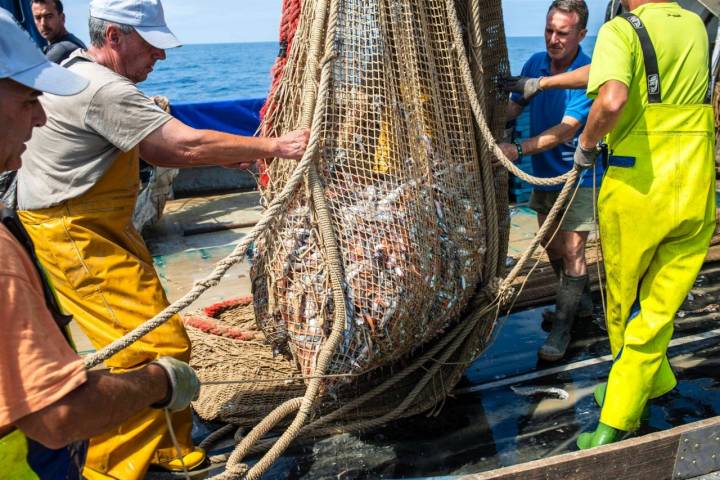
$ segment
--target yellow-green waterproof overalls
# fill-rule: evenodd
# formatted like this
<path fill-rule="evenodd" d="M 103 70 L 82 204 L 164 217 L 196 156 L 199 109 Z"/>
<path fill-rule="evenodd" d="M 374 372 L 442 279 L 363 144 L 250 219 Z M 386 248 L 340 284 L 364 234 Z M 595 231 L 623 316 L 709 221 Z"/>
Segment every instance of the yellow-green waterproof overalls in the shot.
<path fill-rule="evenodd" d="M 714 116 L 710 104 L 662 104 L 660 78 L 654 48 L 638 16 L 629 15 L 625 18 L 634 26 L 642 47 L 647 78 L 633 78 L 634 89 L 642 81 L 648 84 L 648 105 L 628 134 L 622 138 L 607 137 L 611 152 L 608 169 L 599 194 L 599 223 L 607 280 L 607 326 L 614 362 L 611 369 L 600 421 L 608 426 L 627 431 L 636 429 L 646 402 L 671 390 L 677 383 L 666 354 L 673 331 L 674 316 L 691 288 L 704 260 L 715 226 Z"/>

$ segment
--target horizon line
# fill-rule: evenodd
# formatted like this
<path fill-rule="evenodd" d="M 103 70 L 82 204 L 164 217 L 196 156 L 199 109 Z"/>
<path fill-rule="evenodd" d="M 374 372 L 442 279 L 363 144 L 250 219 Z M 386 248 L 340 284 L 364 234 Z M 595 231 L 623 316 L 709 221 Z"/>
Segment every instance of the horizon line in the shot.
<path fill-rule="evenodd" d="M 260 44 L 273 43 L 280 44 L 279 40 L 255 40 L 251 41 L 231 41 L 209 42 L 186 42 L 182 45 L 221 45 L 244 44 Z M 543 35 L 506 35 L 506 38 L 543 38 Z M 598 35 L 587 35 L 586 38 L 594 38 Z"/>

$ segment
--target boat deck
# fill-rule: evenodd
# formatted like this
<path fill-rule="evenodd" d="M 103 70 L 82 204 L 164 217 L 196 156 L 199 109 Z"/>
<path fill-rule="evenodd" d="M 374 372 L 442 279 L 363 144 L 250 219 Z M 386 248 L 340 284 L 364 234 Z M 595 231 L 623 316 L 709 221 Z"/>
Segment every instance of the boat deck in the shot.
<path fill-rule="evenodd" d="M 600 327 L 603 312 L 597 307 L 594 319 L 575 326 L 574 340 L 566 359 L 560 365 L 539 362 L 536 353 L 546 336 L 541 327 L 541 313 L 546 306 L 512 313 L 504 319 L 493 344 L 470 367 L 454 393 L 435 414 L 404 419 L 361 434 L 345 434 L 294 445 L 264 478 L 316 479 L 433 478 L 477 474 L 575 451 L 578 434 L 596 425 L 599 413 L 592 396 L 593 387 L 606 378 L 610 365 L 609 348 L 605 332 Z M 230 228 L 254 223 L 260 216 L 257 193 L 240 193 L 199 199 L 173 200 L 168 203 L 163 220 L 147 236 L 156 265 L 171 302 L 187 291 L 193 282 L 208 274 L 217 260 L 228 254 L 250 228 Z M 677 390 L 652 403 L 650 421 L 638 434 L 659 432 L 720 415 L 720 339 L 718 295 L 720 264 L 707 263 L 693 291 L 693 312 L 680 311 L 669 355 L 681 382 Z M 248 264 L 235 265 L 221 285 L 206 293 L 191 310 L 249 293 Z M 523 206 L 513 209 L 510 255 L 515 257 L 526 248 L 536 229 L 534 215 Z M 198 422 L 194 434 L 199 442 L 214 426 Z M 544 390 L 555 387 L 567 393 L 567 399 L 557 398 L 558 392 Z M 476 478 L 507 478 L 488 473 Z M 711 471 L 720 470 L 720 457 Z M 228 444 L 214 453 L 230 450 Z M 637 459 L 641 464 L 653 459 Z"/>

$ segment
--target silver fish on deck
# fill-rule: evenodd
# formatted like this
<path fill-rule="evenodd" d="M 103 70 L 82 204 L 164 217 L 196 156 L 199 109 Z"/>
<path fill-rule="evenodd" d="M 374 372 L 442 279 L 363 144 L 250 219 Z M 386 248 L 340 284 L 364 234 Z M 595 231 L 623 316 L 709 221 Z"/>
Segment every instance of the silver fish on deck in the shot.
<path fill-rule="evenodd" d="M 554 387 L 527 387 L 511 386 L 510 388 L 515 394 L 528 397 L 538 395 L 548 396 L 560 400 L 567 400 L 569 396 L 568 392 L 562 389 Z"/>

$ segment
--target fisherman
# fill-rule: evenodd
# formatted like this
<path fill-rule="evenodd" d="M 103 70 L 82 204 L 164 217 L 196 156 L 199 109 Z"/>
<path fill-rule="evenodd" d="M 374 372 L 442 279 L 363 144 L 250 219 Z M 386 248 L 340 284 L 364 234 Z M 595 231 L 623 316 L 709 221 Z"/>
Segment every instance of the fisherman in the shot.
<path fill-rule="evenodd" d="M 73 52 L 78 49 L 86 49 L 85 44 L 74 35 L 67 31 L 65 25 L 65 17 L 64 8 L 61 0 L 32 0 L 32 13 L 35 24 L 40 34 L 48 43 L 42 50 L 50 61 L 60 64 L 64 60 Z"/>
<path fill-rule="evenodd" d="M 0 479 L 60 478 L 79 479 L 87 448 L 87 438 L 103 433 L 150 406 L 184 410 L 198 393 L 199 383 L 193 370 L 184 362 L 166 356 L 133 372 L 115 376 L 105 370 L 86 371 L 82 361 L 73 350 L 66 326 L 67 318 L 59 309 L 51 288 L 33 257 L 32 246 L 17 220 L 3 213 L 0 231 L 0 371 Z M 7 11 L 0 8 L 0 125 L 0 172 L 19 168 L 21 152 L 34 127 L 44 125 L 46 117 L 38 98 L 42 91 L 64 96 L 76 94 L 88 85 L 86 80 L 49 62 Z"/>
<path fill-rule="evenodd" d="M 555 312 L 551 314 L 552 330 L 538 354 L 545 361 L 557 361 L 563 358 L 571 339 L 571 329 L 576 317 L 590 317 L 593 308 L 585 255 L 585 243 L 594 226 L 594 200 L 596 191 L 593 182 L 601 180 L 602 172 L 599 167 L 594 175 L 590 172 L 582 178 L 574 200 L 564 213 L 564 218 L 555 237 L 544 247 L 558 279 Z M 530 139 L 500 144 L 502 150 L 509 160 L 516 161 L 525 155 L 531 155 L 534 174 L 541 177 L 561 176 L 571 169 L 574 150 L 589 113 L 592 102 L 582 90 L 568 90 L 543 91 L 525 102 L 520 94 L 514 92 L 508 105 L 508 119 L 517 118 L 526 106 L 530 107 Z M 546 19 L 545 35 L 546 49 L 533 55 L 522 68 L 522 75 L 528 77 L 543 77 L 576 70 L 590 63 L 590 59 L 583 51 L 580 44 L 587 34 L 588 10 L 585 0 L 556 0 L 550 5 Z M 535 186 L 528 206 L 536 211 L 539 225 L 543 225 L 561 190 L 561 185 L 553 186 Z"/>
<path fill-rule="evenodd" d="M 309 132 L 303 129 L 277 138 L 253 138 L 190 128 L 157 107 L 135 86 L 146 78 L 157 61 L 165 59 L 165 49 L 181 46 L 167 26 L 160 0 L 94 0 L 90 2 L 90 50 L 74 52 L 63 66 L 91 80 L 88 89 L 74 97 L 46 96 L 40 98 L 49 118 L 46 125 L 35 132 L 23 157 L 23 167 L 18 175 L 18 214 L 35 244 L 38 256 L 56 290 L 62 307 L 72 315 L 97 349 L 102 348 L 169 306 L 147 247 L 131 223 L 138 190 L 138 155 L 153 165 L 176 167 L 218 165 L 233 168 L 248 168 L 259 158 L 299 159 L 306 148 Z M 206 454 L 191 443 L 192 422 L 190 409 L 175 413 L 172 422 L 183 457 L 179 459 L 162 411 L 147 409 L 114 430 L 92 438 L 84 474 L 88 479 L 111 478 L 130 480 L 143 478 L 150 465 L 174 471 L 201 466 Z M 164 355 L 187 361 L 190 355 L 190 343 L 179 315 L 105 362 L 112 372 L 132 371 Z"/>
<path fill-rule="evenodd" d="M 706 256 L 715 227 L 715 207 L 714 118 L 710 100 L 707 33 L 701 18 L 674 2 L 643 0 L 621 0 L 627 14 L 615 18 L 600 29 L 589 73 L 588 95 L 596 98 L 585 130 L 580 138 L 575 157 L 577 167 L 583 169 L 595 163 L 599 153 L 597 143 L 606 136 L 610 166 L 599 197 L 600 230 L 607 280 L 607 325 L 614 362 L 607 383 L 596 387 L 595 396 L 602 409 L 598 426 L 594 432 L 581 434 L 577 443 L 583 449 L 618 441 L 627 432 L 637 429 L 647 409 L 648 401 L 662 396 L 674 388 L 677 382 L 667 358 L 667 350 L 672 334 L 675 315 L 691 288 Z M 580 83 L 589 72 L 579 72 L 572 76 L 561 76 L 551 81 L 553 87 Z M 530 97 L 533 93 L 533 81 L 522 79 L 516 83 Z"/>

